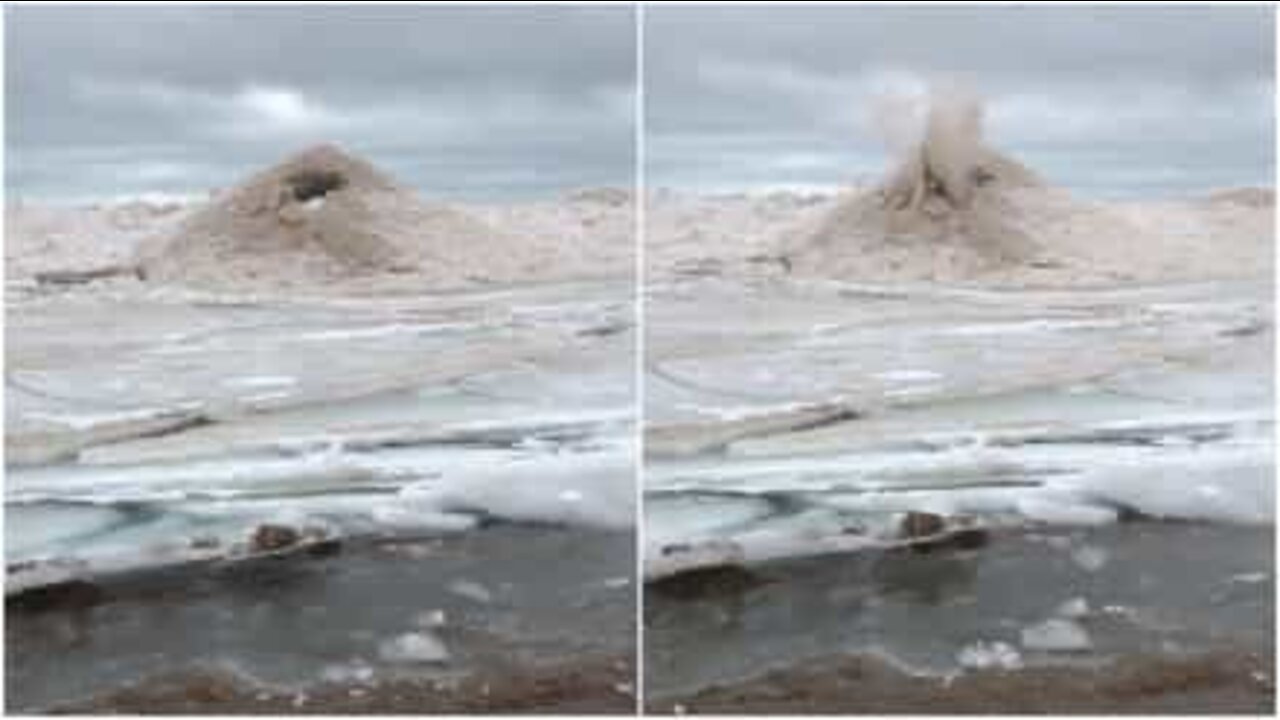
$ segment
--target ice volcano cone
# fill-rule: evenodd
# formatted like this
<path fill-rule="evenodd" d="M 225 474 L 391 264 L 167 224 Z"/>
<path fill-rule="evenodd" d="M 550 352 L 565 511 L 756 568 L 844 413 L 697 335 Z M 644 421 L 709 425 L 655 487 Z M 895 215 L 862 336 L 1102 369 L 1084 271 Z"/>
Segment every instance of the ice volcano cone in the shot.
<path fill-rule="evenodd" d="M 1033 171 L 986 145 L 982 135 L 982 108 L 976 100 L 953 94 L 935 93 L 930 100 L 923 131 L 898 159 L 897 167 L 878 187 L 846 196 L 788 253 L 793 269 L 841 277 L 937 279 L 963 277 L 1004 266 L 1027 262 L 1036 254 L 1037 246 L 1023 229 L 1016 195 L 1023 190 L 1044 187 Z"/>
<path fill-rule="evenodd" d="M 518 273 L 519 242 L 458 210 L 423 202 L 416 194 L 367 162 L 331 145 L 320 145 L 303 151 L 223 192 L 164 236 L 153 238 L 141 246 L 137 259 L 140 274 L 149 281 L 218 287 L 252 285 L 306 285 L 381 274 L 417 274 L 433 286 L 457 286 L 480 280 L 508 278 Z"/>

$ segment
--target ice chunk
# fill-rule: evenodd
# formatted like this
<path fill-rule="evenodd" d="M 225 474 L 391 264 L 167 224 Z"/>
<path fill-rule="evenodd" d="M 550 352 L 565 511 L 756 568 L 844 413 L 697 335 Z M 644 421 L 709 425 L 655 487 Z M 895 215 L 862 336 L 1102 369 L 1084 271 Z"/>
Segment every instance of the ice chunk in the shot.
<path fill-rule="evenodd" d="M 492 600 L 492 593 L 485 587 L 479 583 L 467 580 L 458 580 L 449 584 L 448 590 L 457 595 L 482 603 L 490 603 Z"/>
<path fill-rule="evenodd" d="M 423 631 L 415 631 L 392 638 L 381 643 L 379 647 L 379 656 L 385 661 L 395 663 L 442 663 L 448 661 L 450 656 L 444 643 L 433 634 Z"/>
<path fill-rule="evenodd" d="M 558 454 L 552 457 L 514 458 L 451 473 L 439 480 L 405 486 L 398 500 L 412 512 L 482 514 L 520 521 L 578 524 L 613 529 L 631 528 L 634 522 L 635 498 L 633 457 L 628 450 Z"/>
<path fill-rule="evenodd" d="M 679 543 L 664 545 L 651 545 L 645 552 L 644 570 L 646 578 L 651 580 L 705 567 L 728 566 L 740 566 L 746 561 L 742 546 L 735 541 L 716 539 L 691 544 Z"/>
<path fill-rule="evenodd" d="M 1053 618 L 1038 624 L 1023 628 L 1021 632 L 1021 641 L 1024 648 L 1052 652 L 1079 652 L 1091 649 L 1092 643 L 1087 631 L 1075 621 L 1061 618 Z"/>
<path fill-rule="evenodd" d="M 1046 498 L 1029 496 L 1017 499 L 1015 505 L 1019 512 L 1029 519 L 1055 525 L 1103 525 L 1115 522 L 1117 518 L 1117 512 L 1111 508 L 1089 505 L 1060 498 Z"/>
<path fill-rule="evenodd" d="M 1021 668 L 1023 663 L 1020 653 L 1010 644 L 1000 641 L 987 642 L 983 641 L 978 641 L 965 647 L 959 652 L 957 659 L 960 665 L 967 669 L 993 669 L 1013 670 Z"/>
<path fill-rule="evenodd" d="M 428 629 L 432 629 L 444 627 L 447 623 L 447 617 L 445 611 L 441 609 L 435 609 L 421 612 L 414 616 L 414 624 L 418 627 Z"/>
<path fill-rule="evenodd" d="M 1087 616 L 1090 612 L 1090 608 L 1086 599 L 1082 597 L 1077 597 L 1065 601 L 1059 605 L 1055 611 L 1055 615 L 1059 617 L 1071 619 L 1078 619 Z"/>
<path fill-rule="evenodd" d="M 1274 519 L 1273 510 L 1275 504 L 1274 463 L 1268 438 L 1236 436 L 1232 441 L 1186 449 L 1162 448 L 1110 453 L 1107 462 L 1094 465 L 1072 482 L 1078 493 L 1115 505 L 1131 507 L 1151 516 L 1243 523 L 1265 523 Z"/>
<path fill-rule="evenodd" d="M 1229 578 L 1229 582 L 1243 584 L 1258 584 L 1266 581 L 1268 577 L 1267 572 L 1253 572 L 1249 573 L 1242 573 L 1234 575 Z"/>
<path fill-rule="evenodd" d="M 349 662 L 329 665 L 322 670 L 321 676 L 324 681 L 337 684 L 364 683 L 370 682 L 374 676 L 374 669 L 363 658 L 357 658 Z"/>
<path fill-rule="evenodd" d="M 690 543 L 725 535 L 767 517 L 774 509 L 767 499 L 751 496 L 718 494 L 680 493 L 645 498 L 645 536 L 652 544 L 658 546 L 677 543 Z"/>
<path fill-rule="evenodd" d="M 1073 551 L 1071 556 L 1073 561 L 1083 569 L 1089 572 L 1095 572 L 1105 566 L 1109 559 L 1108 553 L 1101 548 L 1094 546 L 1083 546 Z"/>

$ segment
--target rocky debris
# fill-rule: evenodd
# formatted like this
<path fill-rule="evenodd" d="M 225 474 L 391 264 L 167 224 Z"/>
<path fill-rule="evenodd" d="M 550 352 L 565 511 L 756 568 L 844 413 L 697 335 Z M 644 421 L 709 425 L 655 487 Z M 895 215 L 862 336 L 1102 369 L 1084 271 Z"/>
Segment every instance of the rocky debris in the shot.
<path fill-rule="evenodd" d="M 311 557 L 327 557 L 341 553 L 343 543 L 341 538 L 331 535 L 327 529 L 317 526 L 305 526 L 300 528 L 274 523 L 264 523 L 254 529 L 247 544 L 233 548 L 233 554 L 246 553 L 250 555 L 267 554 L 278 554 L 296 551 Z"/>
<path fill-rule="evenodd" d="M 939 548 L 973 549 L 985 546 L 990 538 L 989 530 L 979 525 L 975 518 L 967 516 L 945 517 L 935 513 L 916 511 L 907 511 L 899 522 L 897 538 L 906 541 L 913 550 L 920 552 L 928 552 Z"/>

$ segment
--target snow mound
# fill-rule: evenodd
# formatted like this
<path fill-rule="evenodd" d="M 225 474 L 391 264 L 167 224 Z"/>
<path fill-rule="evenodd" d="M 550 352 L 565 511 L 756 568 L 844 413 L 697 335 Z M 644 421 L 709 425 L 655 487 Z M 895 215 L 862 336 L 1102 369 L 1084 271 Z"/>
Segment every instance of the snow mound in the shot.
<path fill-rule="evenodd" d="M 822 215 L 794 233 L 781 249 L 790 266 L 800 274 L 864 281 L 994 281 L 999 283 L 1061 285 L 1237 276 L 1271 272 L 1275 192 L 1268 188 L 1232 188 L 1184 201 L 1121 203 L 1082 200 L 1041 180 L 1032 170 L 987 145 L 982 136 L 982 105 L 974 98 L 957 92 L 935 91 L 929 100 L 922 130 L 904 146 L 893 172 L 876 187 L 846 192 Z M 912 119 L 900 113 L 881 121 L 909 126 Z"/>
<path fill-rule="evenodd" d="M 147 240 L 138 250 L 137 263 L 147 281 L 209 287 L 312 285 L 359 276 L 386 274 L 418 274 L 435 286 L 460 286 L 487 280 L 510 280 L 528 273 L 542 260 L 533 243 L 517 240 L 456 209 L 429 204 L 366 161 L 349 155 L 333 145 L 320 145 L 303 151 L 222 193 L 167 233 Z"/>

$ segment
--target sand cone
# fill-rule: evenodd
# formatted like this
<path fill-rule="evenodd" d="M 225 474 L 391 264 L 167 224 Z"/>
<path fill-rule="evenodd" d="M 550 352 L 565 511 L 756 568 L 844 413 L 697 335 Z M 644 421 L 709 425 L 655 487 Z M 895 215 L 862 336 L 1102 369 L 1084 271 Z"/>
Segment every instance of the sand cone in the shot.
<path fill-rule="evenodd" d="M 142 275 L 149 281 L 223 287 L 246 285 L 291 285 L 329 282 L 345 278 L 383 273 L 421 273 L 435 285 L 460 285 L 489 273 L 506 274 L 519 243 L 459 211 L 422 202 L 415 193 L 365 161 L 329 144 L 307 149 L 221 193 L 168 234 L 143 243 L 137 259 Z"/>

